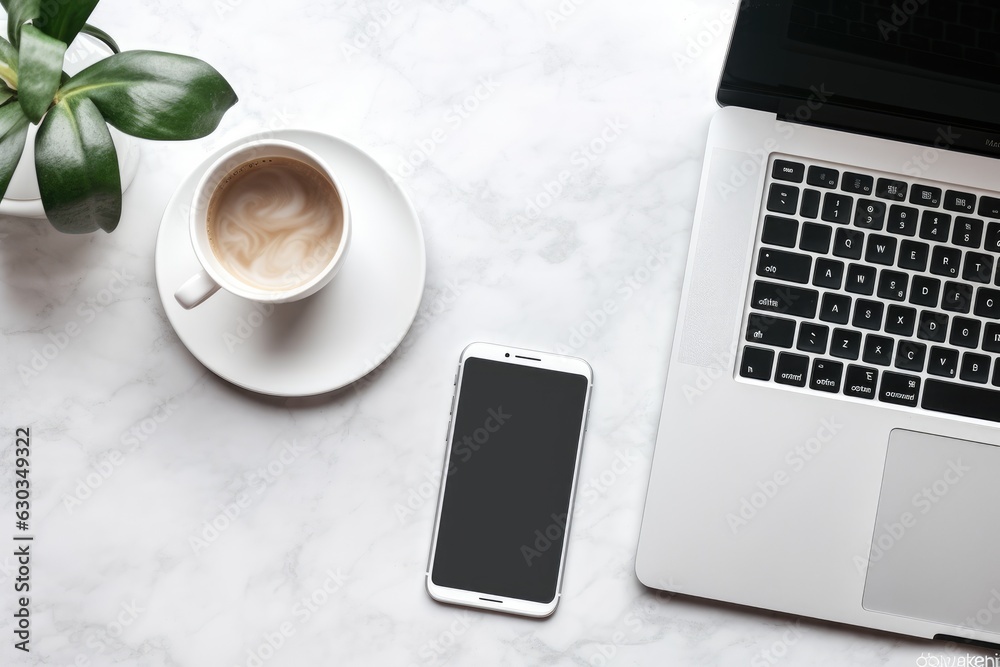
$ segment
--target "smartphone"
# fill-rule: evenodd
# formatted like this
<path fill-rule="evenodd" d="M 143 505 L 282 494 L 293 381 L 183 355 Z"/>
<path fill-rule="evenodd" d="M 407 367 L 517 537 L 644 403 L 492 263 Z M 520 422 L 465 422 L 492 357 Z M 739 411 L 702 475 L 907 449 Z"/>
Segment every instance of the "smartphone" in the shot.
<path fill-rule="evenodd" d="M 437 515 L 426 576 L 427 592 L 437 601 L 537 617 L 550 616 L 558 603 L 593 378 L 592 368 L 582 359 L 484 343 L 473 343 L 463 351 L 457 371 Z"/>

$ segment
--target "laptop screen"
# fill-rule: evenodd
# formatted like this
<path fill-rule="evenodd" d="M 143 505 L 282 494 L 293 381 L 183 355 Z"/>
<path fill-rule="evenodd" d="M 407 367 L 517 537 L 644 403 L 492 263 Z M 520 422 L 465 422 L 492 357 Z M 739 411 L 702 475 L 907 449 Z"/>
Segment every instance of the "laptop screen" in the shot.
<path fill-rule="evenodd" d="M 819 93 L 841 107 L 909 117 L 941 125 L 957 125 L 1000 135 L 1000 4 L 978 0 L 741 0 L 738 18 L 719 90 L 719 102 L 781 112 L 779 101 L 809 100 Z M 988 134 L 981 143 L 992 148 Z"/>

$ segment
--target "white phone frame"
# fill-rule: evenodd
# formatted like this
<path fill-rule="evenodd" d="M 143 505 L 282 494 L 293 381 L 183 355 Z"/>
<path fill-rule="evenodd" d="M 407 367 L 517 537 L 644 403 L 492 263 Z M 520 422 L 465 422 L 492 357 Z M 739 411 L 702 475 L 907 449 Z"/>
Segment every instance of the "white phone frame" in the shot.
<path fill-rule="evenodd" d="M 454 383 L 454 390 L 451 406 L 451 419 L 447 431 L 445 453 L 434 528 L 425 578 L 429 595 L 437 601 L 483 609 L 540 618 L 549 616 L 554 612 L 560 598 L 583 447 L 587 426 L 593 382 L 593 370 L 586 361 L 573 357 L 486 343 L 477 342 L 469 345 L 462 352 Z M 433 583 L 431 578 L 446 487 L 455 423 L 454 415 L 457 409 L 466 361 L 471 358 L 478 358 L 516 365 L 577 374 L 586 377 L 587 387 L 569 501 L 555 594 L 551 601 L 544 603 L 498 596 L 488 593 L 445 587 Z"/>

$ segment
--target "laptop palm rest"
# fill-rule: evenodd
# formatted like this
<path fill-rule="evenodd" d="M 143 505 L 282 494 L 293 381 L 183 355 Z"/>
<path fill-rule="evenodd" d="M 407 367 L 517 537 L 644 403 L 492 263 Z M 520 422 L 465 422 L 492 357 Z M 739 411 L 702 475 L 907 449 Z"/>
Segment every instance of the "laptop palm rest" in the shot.
<path fill-rule="evenodd" d="M 876 521 L 870 553 L 856 559 L 860 574 L 867 573 L 863 599 L 864 609 L 1000 634 L 1000 451 L 1000 447 L 898 429 L 890 437 Z"/>

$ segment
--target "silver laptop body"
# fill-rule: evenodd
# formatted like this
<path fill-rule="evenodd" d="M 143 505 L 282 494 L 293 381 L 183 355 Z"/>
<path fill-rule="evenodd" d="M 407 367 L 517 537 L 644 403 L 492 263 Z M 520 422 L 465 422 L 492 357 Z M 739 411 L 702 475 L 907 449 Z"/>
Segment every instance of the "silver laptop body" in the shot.
<path fill-rule="evenodd" d="M 950 150 L 945 138 L 936 147 L 779 120 L 777 113 L 730 106 L 717 112 L 710 129 L 676 329 L 670 342 L 669 368 L 636 561 L 636 574 L 645 585 L 695 596 L 927 638 L 955 638 L 1000 645 L 1000 423 L 1000 346 L 993 290 L 1000 289 L 1000 213 L 990 207 L 1000 191 L 1000 164 L 995 158 Z M 835 210 L 843 196 L 851 199 L 850 214 Z M 937 299 L 923 292 L 939 280 Z M 963 196 L 972 194 L 978 203 L 969 210 Z M 839 283 L 828 268 L 842 265 Z M 830 230 L 829 246 L 823 250 L 824 227 Z"/>

